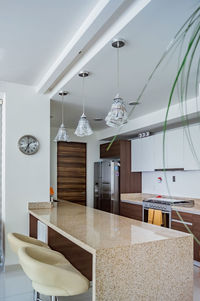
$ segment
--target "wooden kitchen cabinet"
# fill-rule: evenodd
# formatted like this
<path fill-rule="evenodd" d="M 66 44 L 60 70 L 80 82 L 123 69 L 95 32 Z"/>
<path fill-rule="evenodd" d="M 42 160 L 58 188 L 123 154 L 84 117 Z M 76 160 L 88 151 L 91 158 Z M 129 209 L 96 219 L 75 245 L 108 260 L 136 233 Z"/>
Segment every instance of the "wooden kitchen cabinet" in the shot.
<path fill-rule="evenodd" d="M 184 213 L 186 212 L 180 212 L 180 214 L 183 220 L 187 225 L 196 238 L 200 241 L 200 215 L 196 214 Z M 172 222 L 171 227 L 172 229 L 188 233 L 187 229 L 186 228 L 182 222 L 180 220 L 176 212 L 177 211 L 172 211 Z M 199 261 L 200 263 L 200 247 L 194 239 L 194 260 Z"/>
<path fill-rule="evenodd" d="M 117 140 L 116 142 L 115 140 L 109 149 L 108 151 L 107 149 L 110 143 L 105 143 L 100 145 L 100 158 L 105 159 L 103 158 L 115 159 L 119 159 L 120 157 L 120 140 Z"/>
<path fill-rule="evenodd" d="M 141 221 L 142 221 L 142 205 L 132 204 L 124 202 L 121 202 L 120 205 L 120 215 L 126 217 Z"/>
<path fill-rule="evenodd" d="M 112 145 L 108 152 L 106 150 L 109 144 L 110 143 L 101 144 L 100 147 L 100 157 L 101 159 L 105 158 L 110 159 L 120 159 L 120 193 L 141 193 L 142 187 L 142 176 L 141 172 L 131 172 L 131 141 L 125 140 L 116 140 Z"/>

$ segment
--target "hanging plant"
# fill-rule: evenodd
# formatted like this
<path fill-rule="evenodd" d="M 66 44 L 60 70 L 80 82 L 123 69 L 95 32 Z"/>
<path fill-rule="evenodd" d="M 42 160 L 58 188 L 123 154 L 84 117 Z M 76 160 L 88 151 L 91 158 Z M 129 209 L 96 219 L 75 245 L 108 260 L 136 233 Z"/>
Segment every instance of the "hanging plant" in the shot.
<path fill-rule="evenodd" d="M 149 84 L 162 63 L 171 52 L 179 50 L 179 56 L 177 64 L 177 72 L 174 76 L 174 79 L 170 90 L 163 128 L 163 167 L 169 196 L 170 196 L 170 192 L 167 180 L 165 167 L 166 163 L 165 157 L 166 153 L 166 133 L 169 113 L 175 90 L 177 89 L 180 104 L 182 121 L 187 139 L 194 157 L 200 166 L 200 159 L 197 155 L 194 147 L 190 133 L 189 122 L 187 114 L 187 104 L 190 78 L 195 75 L 195 82 L 193 87 L 195 94 L 198 118 L 200 117 L 198 107 L 198 101 L 200 73 L 200 5 L 197 8 L 186 21 L 174 37 L 167 47 L 165 51 L 148 78 L 137 99 L 135 104 L 140 103 L 143 95 Z M 193 235 L 194 239 L 200 247 L 200 242 L 193 234 L 185 222 L 184 225 L 189 233 Z M 128 114 L 128 118 L 131 119 L 135 109 L 135 105 Z M 107 149 L 109 150 L 118 135 L 114 136 Z M 178 216 L 181 221 L 184 222 L 180 213 L 176 210 Z M 197 64 L 193 64 L 195 60 L 197 60 Z"/>

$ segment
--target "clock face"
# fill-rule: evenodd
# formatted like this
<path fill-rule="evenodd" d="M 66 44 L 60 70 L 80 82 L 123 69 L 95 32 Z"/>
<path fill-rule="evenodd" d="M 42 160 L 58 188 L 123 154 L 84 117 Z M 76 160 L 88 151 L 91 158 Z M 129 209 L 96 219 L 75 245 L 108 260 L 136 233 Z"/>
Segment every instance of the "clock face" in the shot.
<path fill-rule="evenodd" d="M 38 151 L 39 147 L 39 142 L 34 136 L 28 135 L 24 135 L 26 136 L 21 137 L 18 142 L 18 146 L 21 152 L 27 155 L 32 155 L 36 153 Z"/>

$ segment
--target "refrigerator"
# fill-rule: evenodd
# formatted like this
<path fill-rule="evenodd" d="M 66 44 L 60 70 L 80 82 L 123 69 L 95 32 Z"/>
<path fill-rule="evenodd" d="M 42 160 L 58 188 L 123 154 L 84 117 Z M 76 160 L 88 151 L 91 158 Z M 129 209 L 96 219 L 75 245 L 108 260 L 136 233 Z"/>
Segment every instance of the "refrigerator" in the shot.
<path fill-rule="evenodd" d="M 109 212 L 116 214 L 119 214 L 119 201 L 120 197 L 119 196 L 120 192 L 119 190 L 120 168 L 120 162 L 118 161 L 104 160 L 106 161 L 95 162 L 94 165 L 94 208 L 97 209 Z"/>

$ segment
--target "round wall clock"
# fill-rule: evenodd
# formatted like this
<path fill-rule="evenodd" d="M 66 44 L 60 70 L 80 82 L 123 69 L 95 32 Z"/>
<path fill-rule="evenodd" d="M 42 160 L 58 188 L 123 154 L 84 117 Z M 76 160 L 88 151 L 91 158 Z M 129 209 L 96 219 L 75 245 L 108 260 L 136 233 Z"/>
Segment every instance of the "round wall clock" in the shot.
<path fill-rule="evenodd" d="M 23 153 L 27 155 L 32 155 L 36 153 L 38 151 L 39 147 L 39 141 L 34 136 L 28 135 L 24 135 L 19 139 L 18 144 L 19 150 Z"/>

